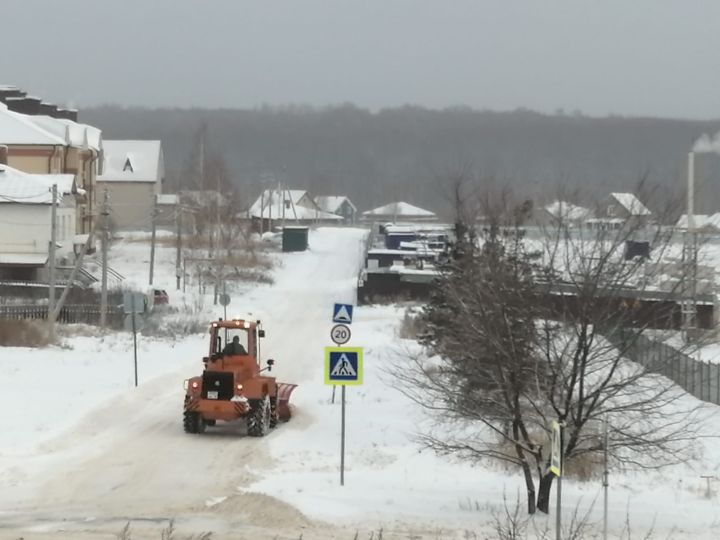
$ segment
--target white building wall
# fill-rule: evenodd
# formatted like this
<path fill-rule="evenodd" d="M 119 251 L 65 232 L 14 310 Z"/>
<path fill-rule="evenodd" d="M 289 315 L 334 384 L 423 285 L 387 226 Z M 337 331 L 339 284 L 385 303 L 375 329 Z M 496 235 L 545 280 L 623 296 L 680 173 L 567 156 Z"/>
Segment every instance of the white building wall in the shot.
<path fill-rule="evenodd" d="M 50 216 L 51 208 L 49 204 L 25 204 L 9 203 L 0 205 L 0 252 L 7 253 L 14 253 L 43 254 L 48 252 L 51 230 Z"/>

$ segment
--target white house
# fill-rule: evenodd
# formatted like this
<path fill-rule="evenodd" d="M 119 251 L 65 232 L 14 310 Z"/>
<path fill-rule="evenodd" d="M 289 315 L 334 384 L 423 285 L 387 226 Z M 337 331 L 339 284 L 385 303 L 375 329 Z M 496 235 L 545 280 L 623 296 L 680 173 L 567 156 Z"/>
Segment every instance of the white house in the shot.
<path fill-rule="evenodd" d="M 261 220 L 268 225 L 282 223 L 304 224 L 323 223 L 339 223 L 343 220 L 341 216 L 321 210 L 307 191 L 301 190 L 265 190 L 249 209 L 247 216 L 254 221 Z M 267 230 L 264 225 L 263 230 Z"/>
<path fill-rule="evenodd" d="M 155 196 L 161 193 L 165 174 L 164 158 L 161 141 L 157 140 L 105 140 L 103 144 L 104 156 L 104 173 L 98 177 L 98 202 L 102 201 L 103 193 L 107 189 L 109 196 L 111 222 L 119 229 L 150 229 L 152 222 Z"/>
<path fill-rule="evenodd" d="M 587 208 L 565 201 L 557 200 L 539 209 L 535 219 L 542 225 L 556 226 L 561 225 L 567 227 L 582 227 L 583 222 L 592 216 L 591 210 Z"/>
<path fill-rule="evenodd" d="M 57 248 L 56 254 L 59 258 L 72 254 L 73 242 L 76 232 L 76 206 L 75 197 L 81 193 L 76 187 L 74 174 L 45 175 L 25 173 L 6 165 L 0 165 L 0 280 L 17 280 L 30 281 L 43 280 L 45 276 L 44 272 L 48 259 L 51 236 L 52 185 L 56 183 L 58 193 L 56 230 Z"/>
<path fill-rule="evenodd" d="M 586 220 L 585 224 L 587 228 L 598 230 L 616 229 L 620 229 L 626 226 L 633 227 L 643 226 L 649 223 L 652 218 L 652 212 L 632 193 L 613 192 L 601 203 L 596 211 L 595 216 Z"/>
<path fill-rule="evenodd" d="M 432 212 L 405 202 L 395 202 L 374 209 L 363 212 L 361 220 L 367 222 L 434 222 L 438 221 L 437 215 Z"/>
<path fill-rule="evenodd" d="M 353 224 L 356 220 L 357 208 L 347 196 L 316 196 L 315 201 L 316 205 L 324 212 L 335 214 L 342 217 L 345 224 Z"/>

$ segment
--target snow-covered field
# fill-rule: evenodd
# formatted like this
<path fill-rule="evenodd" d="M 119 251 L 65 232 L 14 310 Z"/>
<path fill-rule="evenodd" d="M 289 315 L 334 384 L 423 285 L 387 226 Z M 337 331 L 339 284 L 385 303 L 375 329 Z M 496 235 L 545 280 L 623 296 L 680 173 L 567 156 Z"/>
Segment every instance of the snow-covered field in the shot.
<path fill-rule="evenodd" d="M 293 397 L 296 416 L 264 439 L 249 439 L 233 426 L 218 427 L 199 437 L 184 434 L 181 425 L 183 379 L 199 372 L 206 345 L 205 333 L 173 339 L 139 337 L 139 388 L 133 387 L 132 340 L 127 333 L 94 334 L 85 328 L 65 337 L 62 345 L 43 350 L 0 348 L 4 377 L 0 403 L 4 414 L 0 436 L 0 538 L 49 539 L 113 538 L 129 520 L 137 538 L 160 538 L 159 530 L 173 517 L 182 534 L 212 530 L 215 538 L 353 538 L 359 529 L 361 539 L 382 528 L 384 538 L 474 538 L 494 537 L 488 524 L 502 508 L 504 496 L 511 504 L 524 493 L 521 476 L 489 463 L 473 465 L 423 451 L 413 438 L 423 414 L 396 389 L 386 367 L 401 365 L 416 345 L 397 336 L 404 309 L 394 306 L 357 308 L 351 345 L 365 347 L 365 384 L 347 389 L 347 450 L 345 486 L 339 486 L 340 391 L 332 404 L 332 388 L 322 384 L 323 347 L 328 344 L 333 302 L 353 302 L 364 230 L 327 228 L 311 231 L 309 252 L 278 255 L 273 284 L 233 289 L 228 314 L 243 316 L 249 312 L 263 320 L 267 333 L 262 354 L 276 359 L 277 378 L 301 384 Z M 712 482 L 713 493 L 706 499 L 704 476 L 720 476 L 720 441 L 703 439 L 696 443 L 704 458 L 659 472 L 610 472 L 610 537 L 618 537 L 628 515 L 637 538 L 653 527 L 658 538 L 720 538 L 720 480 Z M 174 304 L 203 307 L 207 317 L 223 315 L 209 294 L 201 303 L 193 289 L 183 297 L 174 291 L 174 252 L 169 248 L 159 248 L 156 286 L 167 289 Z M 138 286 L 147 282 L 148 244 L 127 241 L 112 248 L 111 265 Z M 602 494 L 599 480 L 584 483 L 567 479 L 562 487 L 568 519 L 574 506 L 592 507 L 591 520 L 600 523 Z M 707 433 L 720 432 L 720 418 L 702 428 Z M 538 527 L 555 523 L 553 515 L 536 517 Z"/>

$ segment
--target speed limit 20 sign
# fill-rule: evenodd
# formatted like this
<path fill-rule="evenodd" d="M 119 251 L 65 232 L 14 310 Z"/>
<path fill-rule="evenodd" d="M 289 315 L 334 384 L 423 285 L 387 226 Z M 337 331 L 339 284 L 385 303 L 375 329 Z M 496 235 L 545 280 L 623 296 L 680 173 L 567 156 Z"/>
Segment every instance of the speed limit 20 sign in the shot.
<path fill-rule="evenodd" d="M 350 340 L 351 336 L 351 332 L 349 327 L 342 324 L 338 324 L 332 327 L 331 334 L 331 338 L 334 343 L 338 345 L 342 345 L 346 343 Z"/>

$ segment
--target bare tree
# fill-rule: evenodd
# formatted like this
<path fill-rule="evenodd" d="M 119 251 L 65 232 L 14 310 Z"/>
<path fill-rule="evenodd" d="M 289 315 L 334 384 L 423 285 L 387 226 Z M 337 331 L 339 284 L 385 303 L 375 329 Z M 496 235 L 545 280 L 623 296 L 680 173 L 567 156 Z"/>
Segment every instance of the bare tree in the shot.
<path fill-rule="evenodd" d="M 565 424 L 563 455 L 565 465 L 602 450 L 601 421 L 607 417 L 612 427 L 610 451 L 617 464 L 654 468 L 688 459 L 690 444 L 695 441 L 698 409 L 679 406 L 683 392 L 648 368 L 627 360 L 626 354 L 651 327 L 673 325 L 672 299 L 678 290 L 666 291 L 667 302 L 643 302 L 644 291 L 655 291 L 667 268 L 663 263 L 674 246 L 665 228 L 644 219 L 612 220 L 592 231 L 572 228 L 561 220 L 548 228 L 533 228 L 533 205 L 528 201 L 517 201 L 507 192 L 481 199 L 485 221 L 479 232 L 479 241 L 471 244 L 442 268 L 431 299 L 421 315 L 422 333 L 419 338 L 430 354 L 411 358 L 412 369 L 397 369 L 394 375 L 404 381 L 404 393 L 430 411 L 437 422 L 419 437 L 424 444 L 440 453 L 456 453 L 475 460 L 489 459 L 517 466 L 524 475 L 529 513 L 549 511 L 553 475 L 549 471 L 549 432 L 552 419 Z M 652 259 L 624 258 L 627 242 L 643 238 L 652 248 Z"/>

